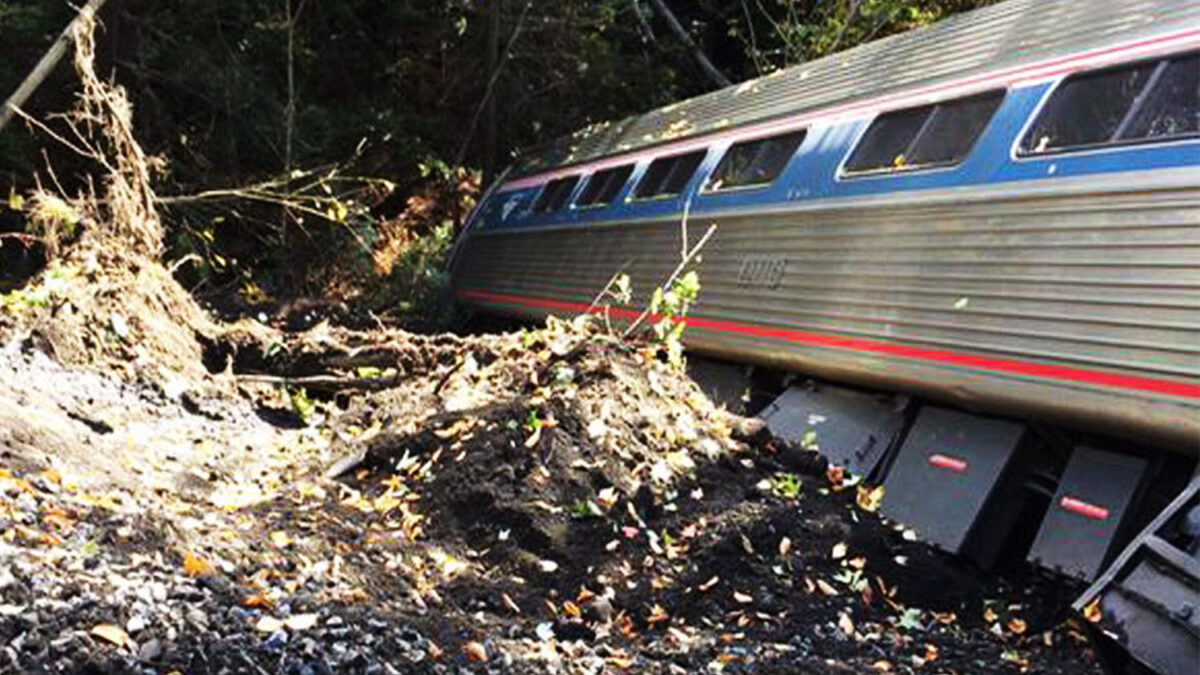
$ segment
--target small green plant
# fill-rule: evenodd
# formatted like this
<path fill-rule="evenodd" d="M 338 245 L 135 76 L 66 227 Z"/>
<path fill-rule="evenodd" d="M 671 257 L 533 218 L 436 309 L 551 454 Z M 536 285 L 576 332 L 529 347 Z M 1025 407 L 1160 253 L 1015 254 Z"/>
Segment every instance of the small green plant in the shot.
<path fill-rule="evenodd" d="M 70 239 L 74 237 L 82 220 L 80 212 L 68 202 L 50 193 L 40 191 L 34 194 L 31 207 L 28 209 L 26 229 L 30 234 L 38 236 L 42 241 L 46 249 L 47 259 L 56 259 L 60 241 L 64 238 Z M 14 200 L 10 199 L 10 206 L 14 204 Z"/>
<path fill-rule="evenodd" d="M 535 431 L 539 429 L 543 426 L 543 422 L 539 415 L 539 411 L 535 408 L 531 408 L 528 412 L 525 426 L 528 431 Z"/>
<path fill-rule="evenodd" d="M 771 490 L 774 495 L 783 499 L 794 500 L 800 497 L 802 486 L 802 480 L 798 475 L 789 473 L 776 473 L 771 480 Z"/>
<path fill-rule="evenodd" d="M 316 409 L 315 403 L 308 396 L 305 388 L 289 388 L 288 393 L 294 411 L 305 425 L 309 425 Z"/>
<path fill-rule="evenodd" d="M 591 500 L 583 500 L 571 506 L 568 510 L 572 517 L 578 519 L 585 519 L 602 517 L 605 513 L 597 504 Z"/>
<path fill-rule="evenodd" d="M 650 306 L 650 313 L 658 318 L 653 325 L 655 340 L 666 353 L 668 363 L 673 367 L 682 369 L 683 365 L 683 349 L 682 338 L 686 325 L 686 316 L 691 306 L 697 300 L 700 289 L 699 275 L 694 271 L 690 271 L 675 280 L 665 292 L 660 287 L 655 290 Z"/>
<path fill-rule="evenodd" d="M 395 377 L 397 372 L 395 368 L 389 368 L 385 369 L 376 367 L 365 366 L 356 368 L 356 374 L 359 379 L 368 380 L 382 380 Z"/>
<path fill-rule="evenodd" d="M 834 580 L 845 585 L 855 592 L 860 593 L 866 589 L 869 585 L 869 580 L 864 576 L 863 571 L 845 568 L 833 576 Z"/>
<path fill-rule="evenodd" d="M 13 313 L 18 313 L 28 309 L 50 307 L 50 301 L 49 294 L 42 288 L 32 290 L 18 289 L 6 294 L 0 295 L 0 309 Z"/>

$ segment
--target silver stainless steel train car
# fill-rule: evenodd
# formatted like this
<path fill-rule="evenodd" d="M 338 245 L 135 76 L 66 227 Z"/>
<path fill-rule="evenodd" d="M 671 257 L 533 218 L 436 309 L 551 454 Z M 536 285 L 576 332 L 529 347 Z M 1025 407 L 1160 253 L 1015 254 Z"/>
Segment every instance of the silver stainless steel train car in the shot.
<path fill-rule="evenodd" d="M 458 242 L 451 268 L 458 300 L 486 311 L 531 318 L 583 311 L 615 272 L 627 272 L 641 300 L 679 264 L 680 250 L 716 226 L 696 265 L 703 287 L 684 336 L 689 351 L 917 397 L 882 401 L 853 389 L 790 390 L 763 413 L 780 432 L 796 432 L 814 415 L 852 421 L 817 429 L 827 454 L 859 471 L 885 477 L 888 514 L 914 525 L 933 543 L 984 562 L 995 558 L 996 533 L 1031 527 L 1026 547 L 1031 560 L 1098 583 L 1086 599 L 1099 598 L 1139 659 L 1164 672 L 1186 672 L 1200 659 L 1200 612 L 1157 612 L 1152 635 L 1177 637 L 1170 647 L 1148 646 L 1129 608 L 1180 590 L 1134 588 L 1148 565 L 1193 590 L 1199 580 L 1197 482 L 1183 490 L 1200 450 L 1200 4 L 1191 0 L 1012 0 L 616 123 L 597 125 L 524 157 L 487 192 Z"/>

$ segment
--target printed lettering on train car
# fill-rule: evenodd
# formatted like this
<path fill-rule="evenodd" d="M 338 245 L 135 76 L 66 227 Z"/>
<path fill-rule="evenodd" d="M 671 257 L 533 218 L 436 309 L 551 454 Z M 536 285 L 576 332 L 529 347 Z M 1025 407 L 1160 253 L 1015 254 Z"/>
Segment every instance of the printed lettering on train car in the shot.
<path fill-rule="evenodd" d="M 787 258 L 780 256 L 748 256 L 743 259 L 738 272 L 737 278 L 738 284 L 764 287 L 773 289 L 779 287 L 786 272 L 787 264 Z"/>

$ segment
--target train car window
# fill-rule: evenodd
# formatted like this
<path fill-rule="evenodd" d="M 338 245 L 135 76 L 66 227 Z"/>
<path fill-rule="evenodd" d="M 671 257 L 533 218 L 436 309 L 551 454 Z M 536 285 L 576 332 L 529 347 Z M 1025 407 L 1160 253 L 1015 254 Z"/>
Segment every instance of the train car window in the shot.
<path fill-rule="evenodd" d="M 993 116 L 1004 96 L 1004 90 L 995 90 L 955 100 L 885 113 L 874 120 L 846 163 L 845 172 L 850 173 L 903 171 L 957 164 L 964 159 Z"/>
<path fill-rule="evenodd" d="M 1200 52 L 1163 59 L 1101 69 L 1070 76 L 1055 90 L 1019 146 L 1020 155 L 1033 155 L 1108 145 L 1171 139 L 1195 135 L 1200 131 Z"/>
<path fill-rule="evenodd" d="M 579 180 L 579 175 L 552 180 L 547 183 L 534 203 L 532 210 L 536 213 L 547 213 L 559 210 L 565 205 Z"/>
<path fill-rule="evenodd" d="M 672 196 L 681 193 L 707 154 L 706 149 L 685 154 L 659 158 L 653 161 L 640 181 L 633 196 L 640 199 L 658 198 Z"/>
<path fill-rule="evenodd" d="M 950 164 L 959 162 L 966 157 L 976 140 L 983 132 L 1003 97 L 1003 92 L 994 92 L 937 106 L 923 133 L 910 151 L 908 161 L 911 165 L 920 166 Z"/>
<path fill-rule="evenodd" d="M 706 191 L 714 192 L 740 188 L 766 186 L 772 183 L 784 169 L 806 135 L 805 129 L 771 137 L 740 142 L 731 146 L 708 181 Z"/>
<path fill-rule="evenodd" d="M 1119 136 L 1121 140 L 1169 138 L 1197 134 L 1200 130 L 1200 52 L 1167 61 L 1159 78 L 1146 94 L 1145 102 L 1131 114 L 1129 123 Z"/>
<path fill-rule="evenodd" d="M 606 205 L 612 202 L 618 195 L 632 173 L 634 165 L 630 164 L 603 170 L 597 172 L 590 177 L 582 193 L 576 202 L 576 207 L 586 207 Z"/>

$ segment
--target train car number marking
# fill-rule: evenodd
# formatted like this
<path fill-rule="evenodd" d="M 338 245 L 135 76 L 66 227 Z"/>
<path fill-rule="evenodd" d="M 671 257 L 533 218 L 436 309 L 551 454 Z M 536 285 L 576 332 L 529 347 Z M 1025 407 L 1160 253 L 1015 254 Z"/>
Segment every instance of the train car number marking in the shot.
<path fill-rule="evenodd" d="M 742 285 L 759 286 L 773 289 L 779 287 L 786 272 L 787 264 L 787 259 L 779 256 L 750 256 L 743 259 L 737 275 L 737 282 Z"/>

